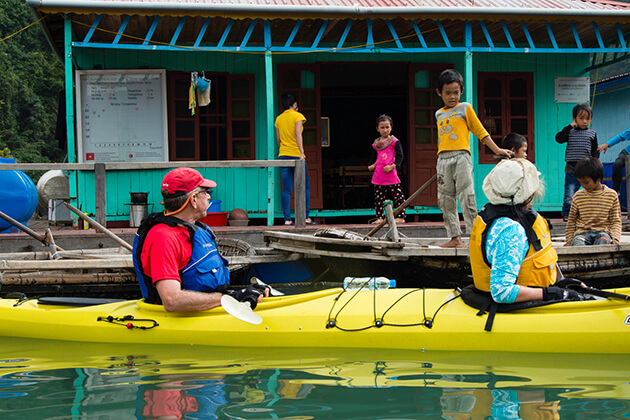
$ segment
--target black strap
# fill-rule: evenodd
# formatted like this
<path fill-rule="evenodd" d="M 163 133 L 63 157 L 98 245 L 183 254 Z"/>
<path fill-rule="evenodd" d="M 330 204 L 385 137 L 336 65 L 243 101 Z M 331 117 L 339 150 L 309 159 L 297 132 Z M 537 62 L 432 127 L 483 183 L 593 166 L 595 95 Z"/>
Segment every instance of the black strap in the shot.
<path fill-rule="evenodd" d="M 503 205 L 495 205 L 488 203 L 482 209 L 479 214 L 486 226 L 482 234 L 481 243 L 481 249 L 484 262 L 487 266 L 491 266 L 487 258 L 486 249 L 487 238 L 491 224 L 497 219 L 501 217 L 507 217 L 520 223 L 525 230 L 528 241 L 536 251 L 543 249 L 540 241 L 533 228 L 533 225 L 538 215 L 534 209 L 520 210 L 513 206 Z"/>

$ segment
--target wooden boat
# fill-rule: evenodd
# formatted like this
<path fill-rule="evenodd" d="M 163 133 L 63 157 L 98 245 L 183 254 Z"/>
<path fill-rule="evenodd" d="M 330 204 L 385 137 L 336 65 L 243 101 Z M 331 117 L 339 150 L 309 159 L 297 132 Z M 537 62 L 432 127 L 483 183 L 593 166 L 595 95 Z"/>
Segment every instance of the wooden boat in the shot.
<path fill-rule="evenodd" d="M 257 325 L 242 321 L 227 305 L 202 312 L 166 312 L 162 306 L 135 300 L 87 300 L 62 298 L 0 299 L 0 336 L 91 343 L 128 344 L 162 344 L 265 348 L 316 348 L 392 350 L 534 352 L 551 353 L 606 353 L 627 354 L 630 350 L 630 307 L 627 301 L 603 299 L 555 303 L 508 313 L 496 313 L 491 331 L 485 331 L 487 316 L 477 316 L 478 310 L 464 302 L 458 291 L 443 289 L 399 289 L 346 291 L 337 288 L 308 293 L 267 298 L 257 306 L 254 314 L 263 318 Z M 613 291 L 617 293 L 630 293 L 628 288 Z M 245 305 L 228 298 L 237 305 Z"/>
<path fill-rule="evenodd" d="M 453 249 L 441 248 L 437 245 L 443 243 L 445 238 L 403 238 L 398 241 L 369 238 L 361 234 L 334 228 L 326 228 L 310 234 L 268 231 L 263 234 L 267 246 L 273 249 L 302 254 L 306 256 L 321 258 L 340 281 L 346 276 L 361 277 L 383 276 L 397 280 L 399 285 L 405 287 L 443 287 L 450 288 L 456 285 L 463 286 L 472 282 L 468 248 Z M 553 243 L 559 257 L 559 266 L 564 276 L 577 278 L 592 286 L 600 288 L 621 287 L 630 284 L 630 238 L 623 234 L 621 244 L 575 247 L 564 247 L 563 238 L 556 238 Z"/>

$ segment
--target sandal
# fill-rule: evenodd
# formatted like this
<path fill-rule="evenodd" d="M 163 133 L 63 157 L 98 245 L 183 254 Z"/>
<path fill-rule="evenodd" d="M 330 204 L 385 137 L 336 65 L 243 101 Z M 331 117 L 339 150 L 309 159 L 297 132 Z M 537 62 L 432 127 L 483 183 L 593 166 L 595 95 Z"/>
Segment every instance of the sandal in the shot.
<path fill-rule="evenodd" d="M 294 224 L 294 222 L 292 221 L 284 221 L 284 225 L 287 226 L 293 226 Z"/>
<path fill-rule="evenodd" d="M 306 225 L 317 225 L 318 223 L 310 218 L 308 219 L 306 219 L 305 222 Z"/>

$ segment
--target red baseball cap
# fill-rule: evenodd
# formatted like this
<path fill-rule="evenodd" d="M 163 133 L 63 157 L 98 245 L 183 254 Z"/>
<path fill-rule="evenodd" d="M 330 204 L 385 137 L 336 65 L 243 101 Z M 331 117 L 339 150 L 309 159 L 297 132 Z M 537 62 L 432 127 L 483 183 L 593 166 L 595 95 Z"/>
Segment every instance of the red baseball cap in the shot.
<path fill-rule="evenodd" d="M 170 197 L 171 196 L 183 195 L 192 191 L 198 187 L 213 188 L 217 186 L 216 182 L 208 179 L 204 179 L 200 173 L 196 170 L 188 167 L 181 167 L 168 172 L 163 179 L 161 188 L 163 192 L 166 191 Z"/>

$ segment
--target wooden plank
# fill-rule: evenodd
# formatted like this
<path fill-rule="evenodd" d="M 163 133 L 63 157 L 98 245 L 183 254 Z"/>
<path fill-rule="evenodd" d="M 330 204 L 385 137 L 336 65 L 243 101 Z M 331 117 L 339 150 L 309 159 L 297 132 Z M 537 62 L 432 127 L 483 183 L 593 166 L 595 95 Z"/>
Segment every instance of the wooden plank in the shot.
<path fill-rule="evenodd" d="M 133 269 L 132 255 L 126 257 L 122 257 L 103 260 L 58 260 L 32 261 L 0 260 L 0 270 L 34 270 L 62 270 L 95 269 L 123 269 L 128 268 Z"/>
<path fill-rule="evenodd" d="M 95 185 L 95 220 L 100 224 L 104 226 L 106 225 L 106 180 L 105 163 L 96 163 L 94 168 L 95 174 L 94 173 Z"/>

